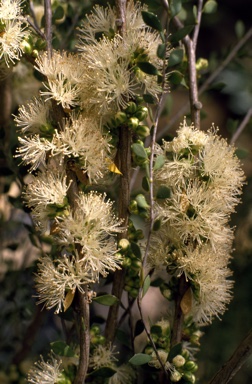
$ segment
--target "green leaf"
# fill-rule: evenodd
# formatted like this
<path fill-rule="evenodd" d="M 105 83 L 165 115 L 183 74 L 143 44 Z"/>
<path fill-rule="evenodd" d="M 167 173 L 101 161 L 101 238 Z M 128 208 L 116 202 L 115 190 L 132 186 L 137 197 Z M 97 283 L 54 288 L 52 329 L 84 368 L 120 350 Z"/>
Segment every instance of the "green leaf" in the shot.
<path fill-rule="evenodd" d="M 142 11 L 142 17 L 145 23 L 146 24 L 156 30 L 160 32 L 163 30 L 161 23 L 157 16 L 153 13 L 145 11 Z"/>
<path fill-rule="evenodd" d="M 62 341 L 56 341 L 51 343 L 50 344 L 52 349 L 54 353 L 60 356 L 71 357 L 72 357 L 76 356 L 74 351 L 69 345 Z"/>
<path fill-rule="evenodd" d="M 144 280 L 143 288 L 143 292 L 142 297 L 144 297 L 148 290 L 150 286 L 151 281 L 150 276 L 151 275 L 147 275 Z"/>
<path fill-rule="evenodd" d="M 166 44 L 162 43 L 164 44 L 159 44 L 157 50 L 157 55 L 160 59 L 164 60 L 166 56 Z"/>
<path fill-rule="evenodd" d="M 92 301 L 96 302 L 102 305 L 109 306 L 111 306 L 116 303 L 120 301 L 119 300 L 116 296 L 107 294 L 105 295 L 98 296 L 92 299 Z"/>
<path fill-rule="evenodd" d="M 89 376 L 96 377 L 100 376 L 98 377 L 108 378 L 114 375 L 116 372 L 115 370 L 109 367 L 103 367 L 101 368 L 100 368 L 89 374 L 87 375 Z"/>
<path fill-rule="evenodd" d="M 169 57 L 168 63 L 168 67 L 171 67 L 176 65 L 182 62 L 184 55 L 184 50 L 181 48 L 177 48 L 179 49 L 174 49 L 171 53 Z"/>
<path fill-rule="evenodd" d="M 136 323 L 134 334 L 134 337 L 136 337 L 141 334 L 144 330 L 144 325 L 142 320 L 140 318 Z"/>
<path fill-rule="evenodd" d="M 171 349 L 168 356 L 168 360 L 170 361 L 176 356 L 179 354 L 181 354 L 182 350 L 182 343 L 179 343 L 177 344 L 173 347 Z"/>
<path fill-rule="evenodd" d="M 141 259 L 141 250 L 137 243 L 133 242 L 129 243 L 131 244 L 131 249 L 134 255 L 139 259 Z"/>
<path fill-rule="evenodd" d="M 159 287 L 164 281 L 162 278 L 158 278 L 156 279 L 151 282 L 151 286 L 155 287 Z"/>
<path fill-rule="evenodd" d="M 184 78 L 184 77 L 182 73 L 176 70 L 175 72 L 175 70 L 169 73 L 169 82 L 175 85 L 179 85 L 182 81 Z"/>
<path fill-rule="evenodd" d="M 148 178 L 145 176 L 144 175 L 142 182 L 142 187 L 145 191 L 149 192 L 150 188 L 149 178 Z"/>
<path fill-rule="evenodd" d="M 216 12 L 218 5 L 216 1 L 214 0 L 208 0 L 205 4 L 203 8 L 203 12 L 209 14 Z"/>
<path fill-rule="evenodd" d="M 161 168 L 162 168 L 165 163 L 165 157 L 164 155 L 160 155 L 156 157 L 155 163 L 153 169 L 155 171 Z"/>
<path fill-rule="evenodd" d="M 246 149 L 238 148 L 240 149 L 236 149 L 235 153 L 236 155 L 239 159 L 243 159 L 248 157 L 248 150 Z"/>
<path fill-rule="evenodd" d="M 153 231 L 158 231 L 160 229 L 161 225 L 161 221 L 162 220 L 158 219 L 154 221 L 153 227 Z"/>
<path fill-rule="evenodd" d="M 141 144 L 135 143 L 133 144 L 132 144 L 131 148 L 134 154 L 140 158 L 145 159 L 149 158 L 148 157 L 146 152 L 144 148 Z"/>
<path fill-rule="evenodd" d="M 161 185 L 158 189 L 156 197 L 159 199 L 163 199 L 170 198 L 170 189 L 167 187 L 163 185 Z"/>
<path fill-rule="evenodd" d="M 53 20 L 59 20 L 63 18 L 65 13 L 64 14 L 64 9 L 63 7 L 59 5 L 56 9 L 53 15 Z"/>
<path fill-rule="evenodd" d="M 195 25 L 188 25 L 173 33 L 170 38 L 171 43 L 174 43 L 172 44 L 179 42 L 181 40 L 186 36 L 193 30 L 194 26 Z"/>
<path fill-rule="evenodd" d="M 143 94 L 143 98 L 146 103 L 151 104 L 155 104 L 156 102 L 156 98 L 153 96 L 149 94 Z"/>
<path fill-rule="evenodd" d="M 152 64 L 148 62 L 142 61 L 144 62 L 138 62 L 137 65 L 140 69 L 140 70 L 149 75 L 158 75 L 159 73 L 158 69 Z"/>
<path fill-rule="evenodd" d="M 177 15 L 180 11 L 182 7 L 182 1 L 180 0 L 175 0 L 171 1 L 170 7 L 171 15 L 172 18 Z"/>
<path fill-rule="evenodd" d="M 142 365 L 148 363 L 152 358 L 151 356 L 146 354 L 140 353 L 136 354 L 129 360 L 129 364 L 130 363 L 134 365 Z"/>

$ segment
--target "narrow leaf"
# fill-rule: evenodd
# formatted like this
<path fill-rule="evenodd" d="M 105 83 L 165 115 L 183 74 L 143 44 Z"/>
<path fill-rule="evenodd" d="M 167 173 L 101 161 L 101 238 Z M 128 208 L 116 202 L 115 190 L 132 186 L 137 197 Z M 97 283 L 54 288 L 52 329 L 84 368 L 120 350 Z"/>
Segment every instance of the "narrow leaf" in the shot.
<path fill-rule="evenodd" d="M 180 11 L 182 7 L 181 0 L 173 0 L 170 5 L 171 17 L 173 17 L 177 15 Z"/>
<path fill-rule="evenodd" d="M 109 168 L 110 172 L 111 172 L 122 175 L 122 174 L 119 169 L 118 169 L 114 163 L 111 163 L 109 166 Z"/>
<path fill-rule="evenodd" d="M 149 75 L 158 75 L 159 73 L 158 69 L 152 64 L 148 62 L 142 61 L 144 62 L 138 62 L 137 65 L 140 69 L 140 70 Z"/>
<path fill-rule="evenodd" d="M 75 293 L 75 289 L 68 291 L 65 298 L 65 299 L 63 304 L 64 308 L 65 313 L 67 310 L 71 305 L 74 298 Z"/>
<path fill-rule="evenodd" d="M 157 50 L 157 55 L 160 59 L 164 60 L 166 56 L 166 44 L 162 43 L 164 44 L 159 44 Z"/>
<path fill-rule="evenodd" d="M 169 73 L 169 82 L 175 85 L 179 85 L 182 81 L 184 78 L 183 74 L 181 72 L 177 71 L 173 71 Z"/>
<path fill-rule="evenodd" d="M 56 9 L 53 15 L 53 20 L 59 20 L 63 18 L 64 16 L 64 9 L 63 7 L 59 5 Z"/>
<path fill-rule="evenodd" d="M 116 372 L 115 370 L 109 367 L 102 367 L 87 375 L 90 376 L 95 377 L 99 377 L 108 378 L 114 375 Z"/>
<path fill-rule="evenodd" d="M 170 197 L 170 189 L 167 187 L 163 185 L 161 185 L 158 189 L 156 197 L 159 199 L 165 199 Z"/>
<path fill-rule="evenodd" d="M 142 187 L 145 191 L 149 192 L 150 188 L 150 186 L 149 179 L 145 176 L 144 175 L 142 182 Z"/>
<path fill-rule="evenodd" d="M 57 341 L 50 343 L 51 348 L 54 353 L 60 356 L 72 357 L 76 356 L 74 351 L 69 345 L 62 341 Z"/>
<path fill-rule="evenodd" d="M 131 249 L 134 255 L 139 259 L 141 259 L 141 250 L 137 243 L 133 242 L 129 243 L 131 244 Z"/>
<path fill-rule="evenodd" d="M 148 363 L 152 358 L 151 356 L 146 354 L 140 353 L 136 354 L 128 361 L 132 364 L 135 365 L 142 365 Z"/>
<path fill-rule="evenodd" d="M 158 18 L 154 13 L 145 11 L 142 11 L 142 17 L 145 23 L 146 24 L 156 30 L 160 32 L 163 30 L 161 23 Z"/>
<path fill-rule="evenodd" d="M 182 311 L 184 315 L 188 315 L 186 314 L 190 313 L 192 306 L 192 293 L 191 288 L 188 288 L 183 297 L 180 303 L 180 306 Z"/>
<path fill-rule="evenodd" d="M 119 301 L 117 297 L 116 296 L 107 294 L 108 295 L 104 295 L 98 296 L 92 299 L 92 301 L 96 302 L 102 305 L 108 306 L 112 306 L 114 304 Z"/>
<path fill-rule="evenodd" d="M 184 54 L 184 50 L 180 48 L 176 49 L 174 49 L 171 53 L 169 57 L 168 63 L 168 67 L 171 67 L 176 65 L 180 63 L 183 59 Z"/>
<path fill-rule="evenodd" d="M 176 43 L 181 40 L 186 36 L 193 30 L 194 26 L 195 25 L 188 25 L 173 33 L 170 38 L 171 43 Z"/>
<path fill-rule="evenodd" d="M 141 144 L 135 143 L 131 146 L 133 153 L 134 151 L 134 154 L 143 159 L 147 159 L 147 157 L 148 157 L 146 152 L 144 148 Z"/>
<path fill-rule="evenodd" d="M 143 288 L 143 292 L 142 297 L 144 297 L 148 290 L 150 286 L 151 281 L 150 276 L 151 275 L 147 275 L 144 281 Z"/>
<path fill-rule="evenodd" d="M 155 171 L 163 167 L 163 166 L 165 162 L 165 157 L 164 155 L 160 155 L 158 156 L 157 156 L 153 169 Z"/>
<path fill-rule="evenodd" d="M 143 98 L 146 103 L 151 104 L 155 104 L 156 101 L 155 97 L 149 94 L 143 94 Z"/>

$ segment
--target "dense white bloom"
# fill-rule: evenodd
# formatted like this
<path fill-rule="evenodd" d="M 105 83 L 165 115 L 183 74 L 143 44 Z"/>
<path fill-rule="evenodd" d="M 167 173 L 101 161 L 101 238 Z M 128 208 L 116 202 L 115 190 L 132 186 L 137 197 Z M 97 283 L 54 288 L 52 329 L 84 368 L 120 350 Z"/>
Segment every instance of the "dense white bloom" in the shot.
<path fill-rule="evenodd" d="M 46 128 L 50 123 L 49 112 L 50 114 L 50 108 L 52 107 L 50 102 L 46 102 L 41 98 L 34 98 L 33 100 L 25 105 L 20 106 L 18 116 L 15 116 L 15 121 L 17 126 L 21 127 L 22 131 L 25 135 L 37 134 L 41 133 L 41 127 L 42 129 L 42 133 L 46 133 Z"/>
<path fill-rule="evenodd" d="M 106 277 L 108 271 L 118 269 L 122 260 L 118 257 L 116 243 L 112 235 L 122 231 L 121 224 L 123 223 L 114 216 L 112 209 L 112 202 L 109 200 L 106 201 L 106 195 L 101 195 L 97 193 L 91 192 L 87 194 L 80 194 L 76 199 L 76 208 L 74 212 L 70 212 L 69 216 L 65 217 L 58 221 L 57 231 L 58 241 L 66 247 L 70 244 L 80 248 L 82 250 L 79 253 L 80 257 L 87 265 L 97 279 L 99 273 Z"/>
<path fill-rule="evenodd" d="M 11 61 L 14 65 L 15 60 L 19 60 L 23 53 L 21 45 L 22 40 L 26 37 L 27 33 L 22 26 L 21 22 L 17 20 L 16 21 L 7 19 L 5 22 L 0 35 L 0 61 L 3 57 L 8 67 Z"/>
<path fill-rule="evenodd" d="M 56 146 L 49 140 L 43 137 L 41 137 L 37 134 L 24 138 L 18 137 L 19 142 L 21 145 L 17 150 L 17 157 L 22 157 L 22 162 L 26 165 L 31 165 L 30 171 L 34 171 L 41 166 L 46 167 L 46 160 L 47 156 Z"/>
<path fill-rule="evenodd" d="M 32 209 L 32 216 L 38 229 L 45 234 L 49 234 L 51 227 L 51 220 L 58 216 L 60 217 L 69 213 L 68 210 L 68 206 L 67 191 L 70 185 L 66 181 L 66 176 L 63 170 L 57 169 L 59 170 L 47 170 L 43 172 L 39 172 L 25 188 L 23 194 L 26 201 L 26 205 Z"/>
<path fill-rule="evenodd" d="M 47 53 L 44 53 L 37 58 L 35 68 L 40 72 L 47 77 L 47 82 L 43 84 L 47 90 L 40 93 L 48 98 L 46 100 L 53 98 L 64 107 L 63 108 L 69 109 L 70 107 L 79 105 L 80 101 L 79 101 L 81 90 L 80 84 L 83 80 L 83 73 L 84 67 L 80 65 L 80 61 L 77 55 L 73 54 L 67 54 L 66 52 L 60 53 L 54 50 L 53 55 L 50 59 Z"/>
<path fill-rule="evenodd" d="M 114 347 L 108 346 L 98 345 L 94 350 L 90 358 L 89 363 L 90 368 L 96 370 L 103 367 L 109 367 L 113 369 L 115 368 L 115 362 L 118 360 L 115 356 L 116 352 L 114 352 Z"/>
<path fill-rule="evenodd" d="M 18 19 L 21 15 L 21 7 L 23 0 L 1 0 L 0 7 L 0 20 L 3 22 L 7 20 Z"/>
<path fill-rule="evenodd" d="M 148 364 L 151 366 L 155 367 L 155 368 L 159 369 L 161 368 L 161 364 L 156 355 L 155 351 L 153 351 L 151 355 L 152 359 L 150 360 Z M 157 351 L 160 359 L 163 365 L 164 367 L 167 361 L 168 356 L 168 352 L 162 349 L 158 349 Z"/>
<path fill-rule="evenodd" d="M 127 102 L 142 91 L 157 96 L 162 88 L 157 84 L 156 77 L 142 72 L 136 63 L 144 61 L 150 62 L 158 68 L 162 67 L 162 61 L 158 59 L 156 54 L 158 46 L 161 42 L 159 34 L 155 31 L 152 31 L 144 24 L 141 13 L 143 9 L 138 2 L 136 6 L 132 0 L 127 5 L 125 18 L 127 27 L 122 40 L 117 31 L 117 24 L 116 9 L 109 7 L 105 10 L 97 6 L 94 11 L 83 24 L 80 30 L 81 35 L 78 47 L 82 54 L 82 60 L 85 68 L 88 68 L 82 94 L 84 106 L 99 106 L 102 112 L 112 109 L 116 106 L 118 108 L 126 106 Z M 101 39 L 97 39 L 97 33 Z"/>
<path fill-rule="evenodd" d="M 109 156 L 110 146 L 109 142 L 111 137 L 103 135 L 97 121 L 97 120 L 91 117 L 85 117 L 82 115 L 76 116 L 72 115 L 70 119 L 65 121 L 60 131 L 56 131 L 53 140 L 54 148 L 52 151 L 52 155 L 57 155 L 66 156 L 77 161 L 80 168 L 86 171 L 91 182 L 103 176 L 107 169 L 106 160 Z"/>
<path fill-rule="evenodd" d="M 46 363 L 44 360 L 42 356 L 41 355 L 41 360 L 39 361 L 34 364 L 34 368 L 29 371 L 28 376 L 28 383 L 35 384 L 55 384 L 59 383 L 62 378 L 62 374 L 63 370 L 61 367 L 61 361 L 56 358 L 52 353 L 50 356 L 50 361 L 49 359 Z"/>
<path fill-rule="evenodd" d="M 86 264 L 84 260 L 80 260 L 77 253 L 74 255 L 65 255 L 58 259 L 53 261 L 49 256 L 44 256 L 39 259 L 38 267 L 38 271 L 35 278 L 39 301 L 38 304 L 43 303 L 48 310 L 55 307 L 55 313 L 58 313 L 64 309 L 67 292 L 71 291 L 73 296 L 77 288 L 80 292 L 84 293 L 83 285 L 93 282 L 93 278 L 90 274 L 90 271 L 86 268 Z"/>

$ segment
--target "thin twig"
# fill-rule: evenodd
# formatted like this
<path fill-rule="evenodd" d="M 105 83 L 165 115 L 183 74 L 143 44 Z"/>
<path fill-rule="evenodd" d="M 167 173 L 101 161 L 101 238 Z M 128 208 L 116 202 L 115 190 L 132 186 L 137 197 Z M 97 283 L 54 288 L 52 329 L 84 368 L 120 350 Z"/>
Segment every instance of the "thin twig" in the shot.
<path fill-rule="evenodd" d="M 197 44 L 199 32 L 201 23 L 202 11 L 203 4 L 203 0 L 198 0 L 197 17 L 196 21 L 196 25 L 194 29 L 192 41 L 193 41 L 194 50 L 196 51 Z"/>
<path fill-rule="evenodd" d="M 243 341 L 242 341 L 233 354 L 230 358 L 215 375 L 208 384 L 226 384 L 230 382 L 230 381 L 246 361 L 250 357 L 252 353 L 252 329 L 250 331 Z"/>
<path fill-rule="evenodd" d="M 230 141 L 230 144 L 234 144 L 235 142 L 238 138 L 248 123 L 252 115 L 252 106 L 247 112 L 244 118 L 235 132 L 232 137 Z"/>
<path fill-rule="evenodd" d="M 247 41 L 251 38 L 252 34 L 252 28 L 250 28 L 241 40 L 240 39 L 237 43 L 226 58 L 205 81 L 202 85 L 203 86 L 199 87 L 198 94 L 199 96 L 205 92 L 210 85 L 234 58 L 243 45 L 245 45 Z M 181 106 L 179 110 L 175 115 L 170 118 L 169 123 L 165 126 L 163 130 L 158 132 L 157 139 L 158 141 L 164 134 L 164 132 L 166 132 L 173 126 L 175 122 L 179 119 L 189 110 L 190 105 L 189 101 Z"/>
<path fill-rule="evenodd" d="M 45 35 L 47 48 L 48 56 L 50 59 L 52 56 L 52 15 L 51 0 L 44 0 L 45 18 Z"/>
<path fill-rule="evenodd" d="M 46 39 L 44 33 L 37 27 L 35 23 L 34 23 L 28 18 L 27 17 L 27 21 L 30 25 L 41 38 L 45 40 Z"/>

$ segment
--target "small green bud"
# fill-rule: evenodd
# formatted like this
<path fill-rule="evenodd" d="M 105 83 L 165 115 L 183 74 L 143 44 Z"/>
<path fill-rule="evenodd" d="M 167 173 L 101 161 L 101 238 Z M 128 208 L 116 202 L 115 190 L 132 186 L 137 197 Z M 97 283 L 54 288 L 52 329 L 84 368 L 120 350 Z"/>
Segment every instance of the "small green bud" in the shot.
<path fill-rule="evenodd" d="M 136 200 L 131 200 L 130 203 L 129 208 L 129 212 L 133 214 L 137 214 L 139 213 L 138 209 L 138 205 Z"/>
<path fill-rule="evenodd" d="M 132 130 L 136 130 L 136 128 L 137 128 L 139 124 L 139 120 L 135 117 L 132 117 L 128 119 L 127 123 L 128 127 L 132 129 Z"/>
<path fill-rule="evenodd" d="M 135 199 L 137 203 L 138 207 L 146 209 L 150 209 L 148 208 L 150 207 L 146 200 L 145 196 L 142 194 L 138 194 L 135 198 Z"/>
<path fill-rule="evenodd" d="M 194 372 L 197 371 L 198 367 L 196 363 L 195 362 L 190 360 L 189 362 L 188 360 L 184 366 L 184 368 L 187 372 L 188 371 Z"/>
<path fill-rule="evenodd" d="M 140 120 L 138 121 L 142 121 L 147 118 L 148 114 L 148 108 L 143 106 L 139 108 L 138 109 L 134 115 L 136 117 Z"/>
<path fill-rule="evenodd" d="M 149 136 L 150 134 L 150 130 L 148 126 L 144 125 L 138 125 L 136 129 L 135 130 L 135 131 L 140 137 L 145 138 Z"/>
<path fill-rule="evenodd" d="M 116 113 L 115 117 L 115 121 L 117 125 L 118 126 L 119 126 L 126 122 L 127 118 L 127 116 L 125 112 L 120 111 Z"/>
<path fill-rule="evenodd" d="M 126 268 L 131 266 L 131 259 L 129 257 L 125 257 L 123 261 L 123 266 L 126 267 Z"/>
<path fill-rule="evenodd" d="M 30 55 L 32 53 L 33 49 L 32 45 L 27 41 L 25 40 L 23 40 L 20 45 L 21 45 L 21 48 L 24 53 Z"/>
<path fill-rule="evenodd" d="M 137 105 L 133 102 L 129 102 L 125 110 L 125 112 L 129 114 L 133 114 L 135 113 L 137 109 Z"/>
<path fill-rule="evenodd" d="M 135 236 L 137 240 L 140 240 L 144 238 L 144 235 L 142 230 L 141 229 L 137 229 L 135 233 Z"/>
<path fill-rule="evenodd" d="M 36 58 L 40 55 L 39 54 L 38 50 L 34 49 L 31 54 L 32 57 Z"/>
<path fill-rule="evenodd" d="M 120 247 L 122 251 L 126 251 L 129 247 L 130 245 L 130 241 L 129 243 L 128 239 L 124 238 L 120 240 L 118 245 L 119 247 L 119 249 Z"/>
<path fill-rule="evenodd" d="M 189 382 L 190 383 L 194 384 L 196 380 L 195 376 L 190 372 L 188 371 L 183 373 L 183 378 Z"/>
<path fill-rule="evenodd" d="M 136 96 L 135 99 L 137 104 L 139 104 L 143 103 L 144 99 L 142 96 Z"/>
<path fill-rule="evenodd" d="M 184 366 L 185 362 L 186 362 L 185 358 L 181 355 L 179 355 L 175 356 L 172 360 L 172 362 L 176 368 L 180 368 L 180 367 Z"/>
<path fill-rule="evenodd" d="M 153 353 L 154 349 L 152 347 L 148 346 L 145 348 L 145 353 L 151 355 Z"/>
<path fill-rule="evenodd" d="M 189 351 L 186 349 L 182 349 L 182 353 L 181 354 L 186 360 L 189 359 L 190 355 Z"/>

